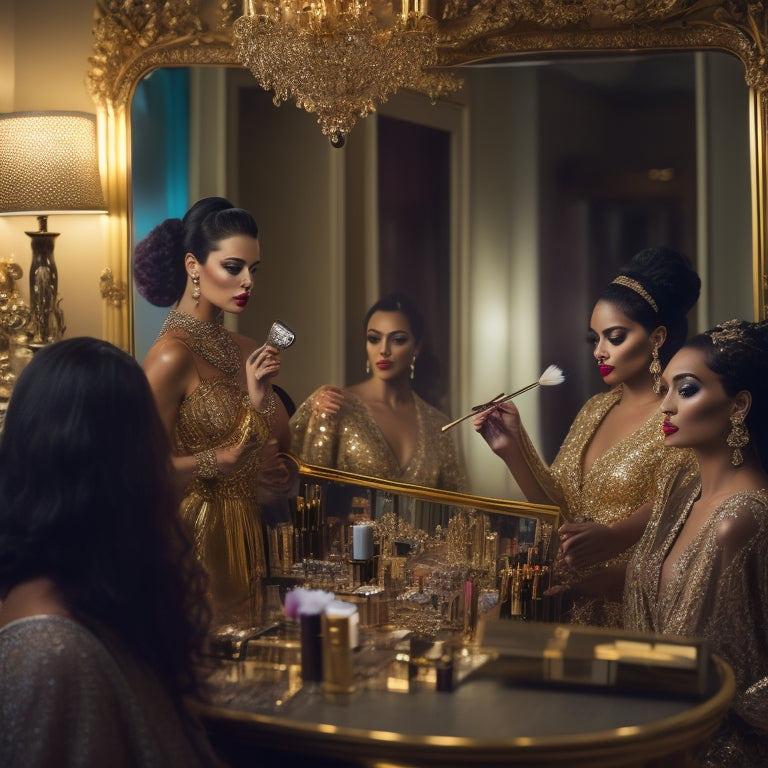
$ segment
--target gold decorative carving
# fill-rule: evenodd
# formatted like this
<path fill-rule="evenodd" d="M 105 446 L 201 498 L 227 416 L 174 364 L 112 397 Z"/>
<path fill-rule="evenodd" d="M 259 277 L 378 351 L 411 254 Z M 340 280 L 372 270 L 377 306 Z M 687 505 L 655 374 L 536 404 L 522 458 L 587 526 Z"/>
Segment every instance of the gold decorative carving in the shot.
<path fill-rule="evenodd" d="M 768 111 L 768 5 L 761 0 L 435 0 L 442 8 L 438 29 L 438 67 L 453 67 L 496 58 L 532 58 L 577 53 L 625 53 L 629 51 L 719 50 L 729 52 L 743 61 L 746 84 L 752 89 L 753 201 L 755 311 L 758 318 L 766 316 L 768 226 L 766 216 L 768 168 L 766 164 Z M 129 188 L 130 184 L 129 103 L 138 80 L 154 68 L 195 65 L 239 66 L 231 43 L 233 22 L 243 11 L 238 0 L 96 0 L 94 29 L 94 51 L 89 63 L 88 84 L 99 111 L 107 146 L 107 183 L 112 231 L 112 269 L 119 279 L 128 281 L 130 243 Z M 124 348 L 132 348 L 129 297 L 108 325 L 106 336 Z"/>
<path fill-rule="evenodd" d="M 119 307 L 126 301 L 127 293 L 127 289 L 125 285 L 121 283 L 116 285 L 111 268 L 106 267 L 101 274 L 99 282 L 100 286 L 100 293 L 103 299 L 114 306 Z"/>
<path fill-rule="evenodd" d="M 89 61 L 88 85 L 94 98 L 101 102 L 123 102 L 129 98 L 137 81 L 151 69 L 163 66 L 183 66 L 199 64 L 230 64 L 236 61 L 231 48 L 232 26 L 235 16 L 240 14 L 241 3 L 236 0 L 145 0 L 139 3 L 132 0 L 97 0 L 93 30 L 94 52 Z"/>

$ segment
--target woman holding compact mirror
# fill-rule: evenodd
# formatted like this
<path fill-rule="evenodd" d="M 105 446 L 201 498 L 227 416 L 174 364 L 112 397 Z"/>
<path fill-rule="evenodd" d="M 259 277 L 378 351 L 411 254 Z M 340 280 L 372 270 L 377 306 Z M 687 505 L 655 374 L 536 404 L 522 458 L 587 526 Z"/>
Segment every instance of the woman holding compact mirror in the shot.
<path fill-rule="evenodd" d="M 174 449 L 173 464 L 183 499 L 180 512 L 193 528 L 198 553 L 208 573 L 215 620 L 218 624 L 250 624 L 259 616 L 261 579 L 266 575 L 266 561 L 260 513 L 257 502 L 258 478 L 266 463 L 280 462 L 276 454 L 288 447 L 288 417 L 281 400 L 274 393 L 271 382 L 280 370 L 280 346 L 293 339 L 279 334 L 266 345 L 223 328 L 223 312 L 240 314 L 250 301 L 255 273 L 261 260 L 257 225 L 252 215 L 218 196 L 199 200 L 182 219 L 166 219 L 136 245 L 133 269 L 138 290 L 152 305 L 172 307 L 158 337 L 148 353 L 143 365 Z M 291 479 L 285 468 L 285 483 Z"/>

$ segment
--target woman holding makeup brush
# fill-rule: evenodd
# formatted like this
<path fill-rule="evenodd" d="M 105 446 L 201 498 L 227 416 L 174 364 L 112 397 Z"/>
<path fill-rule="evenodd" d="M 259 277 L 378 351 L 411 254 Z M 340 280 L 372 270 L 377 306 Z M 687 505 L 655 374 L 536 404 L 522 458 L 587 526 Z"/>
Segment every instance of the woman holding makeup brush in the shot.
<path fill-rule="evenodd" d="M 687 337 L 687 314 L 699 297 L 700 279 L 685 256 L 666 248 L 652 248 L 639 252 L 602 293 L 591 315 L 588 339 L 602 377 L 610 389 L 591 398 L 580 410 L 551 466 L 546 466 L 531 442 L 511 401 L 478 414 L 473 418 L 474 426 L 498 456 L 504 460 L 528 501 L 558 505 L 567 521 L 559 530 L 561 550 L 556 567 L 559 588 L 572 603 L 568 617 L 573 623 L 620 626 L 622 610 L 619 593 L 606 600 L 602 564 L 627 561 L 628 549 L 640 538 L 650 513 L 649 503 L 659 478 L 682 462 L 695 467 L 692 454 L 665 449 L 660 429 L 661 369 Z"/>
<path fill-rule="evenodd" d="M 375 303 L 367 312 L 364 323 L 367 353 L 366 370 L 368 378 L 345 389 L 331 385 L 324 386 L 314 392 L 299 408 L 291 419 L 292 450 L 306 462 L 370 476 L 448 490 L 463 490 L 465 481 L 452 435 L 440 432 L 446 416 L 419 396 L 414 389 L 424 337 L 424 321 L 416 306 L 405 295 L 393 294 Z"/>

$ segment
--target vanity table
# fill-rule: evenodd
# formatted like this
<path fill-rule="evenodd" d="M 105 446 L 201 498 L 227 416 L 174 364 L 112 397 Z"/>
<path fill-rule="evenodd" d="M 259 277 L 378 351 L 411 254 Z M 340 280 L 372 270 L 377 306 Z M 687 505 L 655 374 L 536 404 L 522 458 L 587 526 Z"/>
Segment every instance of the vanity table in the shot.
<path fill-rule="evenodd" d="M 469 765 L 610 766 L 625 768 L 686 766 L 688 752 L 716 729 L 734 693 L 733 673 L 725 662 L 709 656 L 704 645 L 693 645 L 697 661 L 691 690 L 673 682 L 675 671 L 661 671 L 656 688 L 644 668 L 625 679 L 640 685 L 595 685 L 597 656 L 559 655 L 553 680 L 533 679 L 527 672 L 553 656 L 550 643 L 540 655 L 502 666 L 504 638 L 555 635 L 573 637 L 582 631 L 515 612 L 509 587 L 501 587 L 501 574 L 551 566 L 554 544 L 549 537 L 560 517 L 557 508 L 427 489 L 300 464 L 301 490 L 285 530 L 269 532 L 273 591 L 299 586 L 328 589 L 343 570 L 344 525 L 354 525 L 362 513 L 381 525 L 376 534 L 379 574 L 390 558 L 380 547 L 411 548 L 398 583 L 391 570 L 369 584 L 374 594 L 332 590 L 360 605 L 360 643 L 352 655 L 355 689 L 351 693 L 329 694 L 318 681 L 302 682 L 300 636 L 296 624 L 271 614 L 264 627 L 222 653 L 212 680 L 213 702 L 199 710 L 216 748 L 233 768 L 304 763 L 322 768 L 428 767 L 450 768 Z M 595 649 L 608 649 L 622 634 L 598 629 Z M 458 598 L 452 602 L 446 566 L 460 571 Z M 441 685 L 441 663 L 450 658 L 453 685 Z M 457 552 L 454 541 L 463 536 L 473 544 Z M 450 535 L 456 525 L 463 526 L 460 537 Z M 376 594 L 375 586 L 386 581 L 386 589 Z M 496 594 L 497 602 L 486 604 L 485 597 Z M 365 602 L 376 599 L 376 611 Z M 480 593 L 479 602 L 465 598 Z"/>
<path fill-rule="evenodd" d="M 450 693 L 427 690 L 404 693 L 365 689 L 332 698 L 319 691 L 300 691 L 278 711 L 262 705 L 249 711 L 232 706 L 207 706 L 200 711 L 215 746 L 234 768 L 302 763 L 341 768 L 384 766 L 457 768 L 470 765 L 543 766 L 638 768 L 683 768 L 689 764 L 689 750 L 715 731 L 734 693 L 734 678 L 728 665 L 714 657 L 711 688 L 702 699 L 672 698 L 666 695 L 632 695 L 553 687 L 514 686 L 482 675 L 469 677 Z"/>

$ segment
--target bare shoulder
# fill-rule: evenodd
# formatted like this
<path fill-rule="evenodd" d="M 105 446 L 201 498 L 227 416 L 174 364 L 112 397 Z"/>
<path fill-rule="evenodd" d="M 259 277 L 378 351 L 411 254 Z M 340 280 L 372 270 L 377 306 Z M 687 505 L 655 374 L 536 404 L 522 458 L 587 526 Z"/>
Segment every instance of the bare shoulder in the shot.
<path fill-rule="evenodd" d="M 760 531 L 764 531 L 764 537 L 768 535 L 768 493 L 764 490 L 749 489 L 730 497 L 720 505 L 721 517 L 716 530 L 717 541 L 722 546 L 733 549 L 742 547 L 754 540 Z"/>
<path fill-rule="evenodd" d="M 193 354 L 182 340 L 172 334 L 165 334 L 152 345 L 148 352 L 143 364 L 144 371 L 151 382 L 158 381 L 183 380 L 193 371 L 195 367 Z"/>

